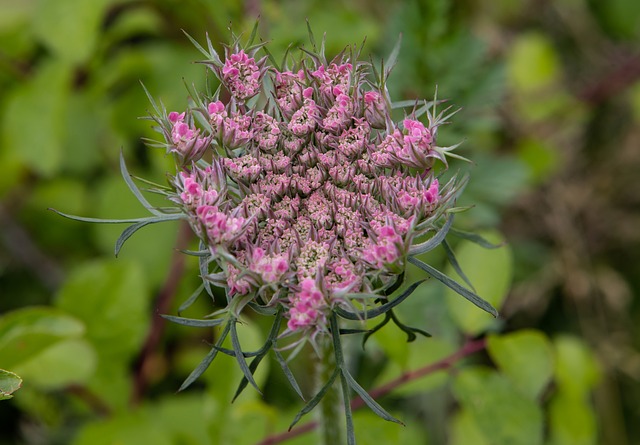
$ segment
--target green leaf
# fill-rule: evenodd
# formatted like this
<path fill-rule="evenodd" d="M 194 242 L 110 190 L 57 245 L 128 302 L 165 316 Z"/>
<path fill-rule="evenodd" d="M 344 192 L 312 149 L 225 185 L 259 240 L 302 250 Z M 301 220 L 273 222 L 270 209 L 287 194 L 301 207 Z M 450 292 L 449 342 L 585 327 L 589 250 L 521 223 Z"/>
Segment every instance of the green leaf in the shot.
<path fill-rule="evenodd" d="M 463 239 L 471 241 L 487 249 L 493 249 L 501 247 L 505 244 L 495 244 L 488 241 L 483 237 L 477 234 L 478 233 L 469 232 L 454 228 L 450 228 L 450 233 L 454 235 Z"/>
<path fill-rule="evenodd" d="M 453 388 L 454 393 L 464 409 L 468 412 L 483 435 L 490 439 L 491 445 L 541 445 L 543 441 L 544 422 L 541 408 L 534 402 L 517 391 L 505 377 L 488 368 L 480 367 L 471 367 L 463 370 L 455 377 Z"/>
<path fill-rule="evenodd" d="M 340 371 L 337 367 L 329 379 L 319 391 L 315 394 L 313 398 L 309 400 L 303 408 L 298 412 L 293 420 L 289 426 L 289 430 L 290 429 L 297 424 L 300 419 L 306 414 L 310 412 L 315 408 L 325 395 L 331 388 L 335 380 L 340 373 Z"/>
<path fill-rule="evenodd" d="M 519 141 L 517 149 L 519 158 L 526 164 L 529 169 L 530 183 L 538 184 L 546 180 L 553 173 L 563 166 L 560 157 L 560 151 L 555 147 L 549 145 L 549 142 L 538 139 L 529 138 Z"/>
<path fill-rule="evenodd" d="M 344 412 L 346 424 L 347 445 L 356 445 L 355 431 L 350 401 L 351 399 L 351 395 L 349 389 L 349 385 L 345 376 L 342 372 L 340 375 L 342 394 L 342 399 L 344 408 Z"/>
<path fill-rule="evenodd" d="M 82 89 L 78 88 L 71 91 L 67 105 L 67 114 L 65 118 L 65 136 L 63 143 L 64 169 L 73 175 L 84 178 L 99 169 L 104 167 L 104 161 L 105 153 L 112 153 L 119 143 L 109 126 L 108 114 L 112 99 L 107 94 L 101 95 L 97 94 L 90 88 Z"/>
<path fill-rule="evenodd" d="M 177 395 L 173 394 L 133 409 L 127 409 L 114 415 L 88 423 L 84 423 L 75 437 L 73 445 L 140 445 L 144 444 L 175 445 L 193 445 L 211 443 L 218 443 L 212 441 L 208 430 L 219 410 L 218 406 L 210 400 L 203 398 L 201 394 L 196 395 L 184 394 Z"/>
<path fill-rule="evenodd" d="M 153 421 L 153 416 L 150 415 L 147 410 L 138 410 L 98 422 L 91 423 L 84 427 L 74 439 L 71 445 L 138 445 L 143 444 L 166 445 L 171 445 L 175 443 L 167 433 L 162 428 L 158 428 Z"/>
<path fill-rule="evenodd" d="M 395 44 L 390 54 L 384 63 L 385 63 L 385 76 L 388 76 L 395 66 L 397 62 L 398 57 L 402 44 L 402 34 L 400 34 L 397 39 Z"/>
<path fill-rule="evenodd" d="M 96 0 L 89 2 L 82 0 L 40 0 L 33 20 L 34 32 L 43 43 L 59 57 L 70 63 L 77 64 L 85 62 L 93 53 L 99 36 L 100 29 L 108 0 Z"/>
<path fill-rule="evenodd" d="M 473 161 L 478 165 L 472 169 L 472 177 L 465 191 L 457 202 L 459 206 L 473 205 L 475 209 L 464 216 L 473 217 L 473 225 L 485 227 L 497 226 L 501 219 L 500 208 L 510 203 L 523 191 L 527 183 L 529 173 L 525 165 L 520 161 L 511 156 L 505 155 L 500 156 L 483 153 L 474 154 Z M 451 234 L 457 234 L 457 230 L 451 229 Z"/>
<path fill-rule="evenodd" d="M 416 255 L 425 253 L 433 249 L 439 245 L 445 240 L 446 236 L 451 228 L 454 218 L 454 214 L 450 214 L 446 222 L 440 230 L 433 236 L 428 240 L 422 243 L 415 245 L 411 246 L 409 253 L 411 255 Z"/>
<path fill-rule="evenodd" d="M 560 80 L 560 65 L 556 51 L 548 37 L 540 33 L 531 32 L 522 34 L 517 38 L 510 48 L 510 52 L 507 63 L 509 79 L 516 91 L 525 92 L 538 91 Z"/>
<path fill-rule="evenodd" d="M 251 385 L 261 394 L 262 393 L 257 383 L 255 382 L 252 371 L 249 367 L 243 354 L 243 350 L 241 345 L 239 339 L 236 327 L 238 322 L 234 318 L 230 323 L 230 335 L 234 352 L 235 352 L 235 357 L 240 368 L 244 376 Z"/>
<path fill-rule="evenodd" d="M 492 335 L 488 337 L 487 347 L 489 354 L 502 371 L 522 393 L 533 400 L 538 398 L 549 383 L 553 375 L 554 363 L 553 351 L 550 341 L 542 332 L 533 330 L 520 330 L 513 333 L 502 335 Z"/>
<path fill-rule="evenodd" d="M 180 219 L 184 219 L 182 215 L 177 214 L 175 215 L 168 215 L 156 217 L 151 217 L 143 220 L 132 225 L 128 227 L 122 232 L 120 236 L 116 241 L 114 251 L 115 256 L 118 256 L 125 242 L 134 234 L 140 229 L 148 225 L 160 223 L 162 222 L 173 221 Z"/>
<path fill-rule="evenodd" d="M 160 224 L 154 224 L 140 231 L 136 232 L 134 236 L 127 240 L 127 246 L 119 252 L 119 259 L 135 262 L 143 266 L 145 275 L 151 285 L 158 285 L 164 281 L 171 259 L 170 251 L 174 248 L 178 230 L 178 222 L 168 222 Z M 150 218 L 147 212 L 132 194 L 121 177 L 113 176 L 97 185 L 95 204 L 96 208 L 93 212 L 97 219 L 111 219 L 120 218 L 132 220 L 134 224 Z M 122 237 L 123 228 L 112 224 L 94 224 L 90 228 L 95 240 L 102 251 L 106 254 L 113 255 L 115 242 Z M 174 219 L 181 219 L 180 215 L 172 215 L 157 216 L 159 223 L 161 218 Z"/>
<path fill-rule="evenodd" d="M 417 266 L 424 271 L 444 284 L 458 295 L 463 297 L 476 306 L 497 318 L 498 313 L 495 308 L 489 303 L 471 291 L 461 286 L 458 282 L 431 266 L 413 257 L 409 257 L 408 261 Z"/>
<path fill-rule="evenodd" d="M 60 389 L 72 384 L 85 384 L 96 370 L 97 362 L 97 355 L 95 349 L 84 339 L 70 339 L 55 344 L 29 360 L 22 363 L 14 368 L 31 385 L 35 385 L 46 390 Z"/>
<path fill-rule="evenodd" d="M 565 391 L 560 390 L 553 397 L 549 405 L 549 427 L 550 431 L 551 445 L 594 445 L 598 444 L 597 423 L 596 415 L 590 402 L 581 397 L 575 397 Z"/>
<path fill-rule="evenodd" d="M 451 267 L 455 270 L 456 274 L 462 278 L 465 283 L 472 291 L 476 292 L 475 288 L 466 275 L 460 266 L 455 255 L 455 254 L 450 245 L 446 240 L 443 240 L 442 245 L 447 257 L 447 259 Z"/>
<path fill-rule="evenodd" d="M 577 397 L 585 397 L 600 379 L 600 368 L 594 355 L 583 341 L 578 338 L 569 336 L 561 336 L 553 340 L 556 356 L 556 365 L 555 369 L 556 381 L 559 388 L 570 395 Z"/>
<path fill-rule="evenodd" d="M 261 359 L 253 364 L 254 368 L 249 366 L 243 371 L 239 365 L 238 358 L 234 350 L 234 342 L 230 334 L 225 343 L 233 352 L 235 360 L 220 359 L 216 366 L 216 373 L 209 373 L 206 377 L 210 391 L 214 393 L 221 403 L 226 403 L 232 400 L 236 403 L 260 399 L 261 390 L 241 392 L 240 387 L 250 382 L 244 372 L 249 371 L 255 384 L 259 388 L 264 386 L 269 370 L 271 361 Z M 242 320 L 235 325 L 237 345 L 241 344 L 244 351 L 255 357 L 266 356 L 273 343 L 269 339 L 271 335 L 277 335 L 273 330 L 276 326 L 272 325 L 269 335 L 265 339 L 265 334 L 252 320 Z M 218 371 L 226 374 L 232 383 L 224 382 L 217 377 Z M 235 382 L 240 382 L 237 388 L 234 387 Z"/>
<path fill-rule="evenodd" d="M 307 19 L 306 21 L 308 33 L 309 42 L 310 42 L 313 48 L 314 52 L 317 52 L 317 48 L 315 39 L 309 20 Z"/>
<path fill-rule="evenodd" d="M 13 396 L 12 394 L 19 389 L 22 385 L 22 380 L 19 376 L 12 372 L 0 369 L 0 400 L 4 400 L 12 398 Z"/>
<path fill-rule="evenodd" d="M 280 307 L 274 320 L 269 333 L 263 346 L 256 352 L 255 357 L 250 363 L 249 368 L 252 376 L 255 373 L 263 358 L 266 357 L 270 350 L 277 347 L 277 339 L 281 323 L 283 317 L 282 313 L 283 309 Z M 293 377 L 285 362 L 285 366 L 282 367 L 287 378 L 299 395 L 303 398 L 297 383 Z M 232 400 L 234 400 L 241 394 L 249 382 L 249 380 L 244 375 Z M 277 358 L 279 362 L 281 360 Z"/>
<path fill-rule="evenodd" d="M 392 416 L 367 393 L 350 374 L 346 368 L 342 369 L 342 373 L 349 387 L 354 390 L 354 392 L 358 394 L 369 408 L 378 416 L 385 420 L 405 426 L 404 423 Z"/>
<path fill-rule="evenodd" d="M 192 306 L 202 293 L 205 287 L 204 282 L 191 294 L 189 298 L 182 303 L 181 304 L 177 310 L 178 314 L 180 314 L 187 309 Z"/>
<path fill-rule="evenodd" d="M 209 401 L 200 394 L 184 394 L 177 395 L 171 394 L 149 406 L 153 428 L 158 430 L 165 431 L 167 436 L 171 438 L 172 444 L 194 445 L 212 443 L 208 430 L 213 419 L 211 409 L 214 408 Z"/>
<path fill-rule="evenodd" d="M 186 318 L 169 315 L 161 314 L 162 317 L 172 322 L 183 325 L 187 326 L 196 327 L 214 327 L 219 325 L 223 323 L 226 319 L 196 319 Z"/>
<path fill-rule="evenodd" d="M 498 249 L 486 249 L 470 241 L 463 240 L 455 248 L 457 260 L 460 266 L 476 289 L 478 295 L 494 307 L 500 308 L 507 295 L 512 278 L 512 260 L 510 247 L 506 245 Z M 495 320 L 490 316 L 477 310 L 463 301 L 451 290 L 446 291 L 446 300 L 449 311 L 454 321 L 462 331 L 472 336 L 482 333 L 495 324 Z M 502 241 L 498 235 L 494 233 L 482 234 L 487 240 L 493 243 L 498 243 Z M 455 279 L 460 279 L 454 268 L 449 266 L 445 272 Z"/>
<path fill-rule="evenodd" d="M 79 338 L 85 331 L 84 323 L 62 311 L 48 307 L 29 307 L 8 313 L 0 318 L 0 355 L 3 367 L 12 368 L 31 359 L 57 343 L 66 339 Z"/>
<path fill-rule="evenodd" d="M 16 2 L 9 0 L 0 1 L 0 9 L 2 10 L 2 14 L 0 14 L 0 31 L 6 32 L 8 29 L 22 25 L 29 20 L 36 6 L 34 0 L 27 0 Z"/>
<path fill-rule="evenodd" d="M 150 294 L 147 283 L 140 267 L 134 263 L 118 260 L 98 261 L 83 265 L 72 271 L 58 295 L 55 305 L 84 321 L 87 326 L 87 337 L 96 348 L 101 356 L 113 360 L 128 360 L 138 351 L 145 337 L 149 320 L 148 304 L 150 299 Z"/>
<path fill-rule="evenodd" d="M 624 39 L 635 43 L 640 36 L 640 32 L 637 19 L 640 15 L 640 3 L 634 0 L 611 0 L 604 2 L 591 1 L 586 3 L 594 12 L 594 18 L 598 20 L 607 33 L 616 39 Z"/>
<path fill-rule="evenodd" d="M 353 413 L 354 426 L 357 433 L 357 445 L 405 444 L 422 444 L 433 443 L 428 441 L 426 432 L 422 429 L 423 425 L 419 422 L 410 422 L 405 426 L 401 428 L 391 423 L 380 421 L 379 417 L 368 410 L 361 410 Z"/>
<path fill-rule="evenodd" d="M 6 109 L 3 115 L 1 137 L 4 145 L 15 152 L 27 167 L 40 174 L 47 176 L 52 176 L 58 172 L 63 163 L 63 152 L 62 143 L 64 136 L 64 128 L 71 75 L 69 68 L 61 64 L 45 60 L 38 68 L 33 77 L 14 89 L 7 99 Z M 32 121 L 37 115 L 37 131 L 27 129 L 24 124 Z"/>
<path fill-rule="evenodd" d="M 417 287 L 426 280 L 421 280 L 414 283 L 405 290 L 402 294 L 390 301 L 374 309 L 355 313 L 347 311 L 337 306 L 334 310 L 340 317 L 352 320 L 363 320 L 373 318 L 385 313 L 389 310 L 398 305 L 414 292 Z"/>
<path fill-rule="evenodd" d="M 125 160 L 123 152 L 121 150 L 120 155 L 120 168 L 122 176 L 125 182 L 131 191 L 138 200 L 148 211 L 157 216 L 163 215 L 154 206 L 150 204 L 148 200 L 144 197 L 138 186 L 136 185 L 127 169 Z"/>
<path fill-rule="evenodd" d="M 115 412 L 120 412 L 128 410 L 131 402 L 130 397 L 132 393 L 131 362 L 122 360 L 111 360 L 99 352 L 101 352 L 98 348 L 98 364 L 94 373 L 86 384 L 87 388 L 99 398 L 110 408 Z"/>
<path fill-rule="evenodd" d="M 450 427 L 450 445 L 491 445 L 478 426 L 472 414 L 465 409 L 463 409 L 454 414 Z"/>
<path fill-rule="evenodd" d="M 410 352 L 416 345 L 406 342 L 406 335 L 400 330 L 395 328 L 392 324 L 388 325 L 376 332 L 366 343 L 366 347 L 369 352 L 380 349 L 385 353 L 389 360 L 389 365 L 384 369 L 389 371 L 391 364 L 396 371 L 393 376 L 397 376 L 402 370 L 406 370 Z M 376 319 L 368 319 L 366 325 L 367 328 L 371 329 L 378 324 L 380 320 Z"/>
<path fill-rule="evenodd" d="M 217 341 L 215 345 L 198 365 L 190 374 L 177 391 L 182 391 L 192 384 L 196 380 L 205 372 L 217 355 L 219 349 L 222 345 L 228 334 L 230 330 L 230 321 L 225 326 Z"/>
<path fill-rule="evenodd" d="M 452 343 L 440 338 L 420 338 L 408 347 L 408 354 L 405 364 L 399 364 L 397 361 L 391 362 L 386 366 L 383 373 L 376 382 L 377 387 L 398 377 L 404 372 L 417 370 L 441 360 L 455 352 L 456 346 Z M 408 397 L 416 394 L 420 392 L 427 392 L 443 386 L 449 381 L 449 372 L 446 370 L 440 370 L 423 377 L 407 382 L 393 391 L 395 395 Z M 385 329 L 383 332 L 395 330 L 393 329 Z"/>
<path fill-rule="evenodd" d="M 286 361 L 280 352 L 274 347 L 273 350 L 275 356 L 287 380 L 296 393 L 299 395 L 302 400 L 305 400 L 301 390 L 295 378 Z"/>

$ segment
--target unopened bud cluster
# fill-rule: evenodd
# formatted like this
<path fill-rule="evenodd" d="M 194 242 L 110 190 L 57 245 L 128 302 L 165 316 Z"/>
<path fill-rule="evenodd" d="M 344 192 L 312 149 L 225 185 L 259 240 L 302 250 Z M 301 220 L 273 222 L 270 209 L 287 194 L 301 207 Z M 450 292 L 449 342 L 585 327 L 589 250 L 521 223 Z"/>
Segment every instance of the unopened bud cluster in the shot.
<path fill-rule="evenodd" d="M 306 52 L 291 68 L 269 66 L 267 57 L 256 58 L 263 45 L 243 48 L 237 42 L 225 50 L 224 60 L 216 56 L 205 62 L 219 80 L 222 87 L 212 97 L 199 97 L 188 110 L 155 116 L 168 151 L 176 155 L 178 171 L 172 181 L 171 199 L 188 215 L 189 222 L 212 258 L 210 281 L 227 289 L 228 298 L 286 309 L 287 333 L 302 332 L 312 337 L 327 330 L 327 315 L 336 307 L 350 308 L 363 304 L 358 295 L 380 295 L 404 271 L 411 244 L 434 228 L 434 222 L 452 201 L 454 185 L 441 186 L 435 176 L 434 163 L 446 166 L 445 154 L 435 145 L 439 121 L 423 122 L 412 112 L 396 123 L 391 118 L 391 103 L 383 78 L 373 79 L 371 64 L 358 61 L 349 50 L 332 60 Z"/>

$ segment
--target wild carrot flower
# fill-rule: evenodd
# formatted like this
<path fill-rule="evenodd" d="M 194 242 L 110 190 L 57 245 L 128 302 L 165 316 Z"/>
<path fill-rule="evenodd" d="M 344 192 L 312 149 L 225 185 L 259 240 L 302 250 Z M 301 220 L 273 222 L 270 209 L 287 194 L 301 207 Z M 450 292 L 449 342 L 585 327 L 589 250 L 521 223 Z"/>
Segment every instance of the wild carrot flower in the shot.
<path fill-rule="evenodd" d="M 274 328 L 260 358 L 284 336 L 315 342 L 320 336 L 332 336 L 338 366 L 348 386 L 354 388 L 339 352 L 341 329 L 337 319 L 360 320 L 389 312 L 418 286 L 414 284 L 398 296 L 395 292 L 401 285 L 409 261 L 494 315 L 496 311 L 477 296 L 415 257 L 441 244 L 452 222 L 449 212 L 461 187 L 455 178 L 441 184 L 440 173 L 447 167 L 446 157 L 454 147 L 437 146 L 437 131 L 453 113 L 435 113 L 437 102 L 417 104 L 398 121 L 392 115 L 392 103 L 385 85 L 391 69 L 376 72 L 369 63 L 359 61 L 356 49 L 351 47 L 329 62 L 323 53 L 304 52 L 300 60 L 286 66 L 268 66 L 266 57 L 255 59 L 264 44 L 242 46 L 237 39 L 220 58 L 209 41 L 204 63 L 212 70 L 228 94 L 203 95 L 195 91 L 189 109 L 168 112 L 152 100 L 157 115 L 152 117 L 163 140 L 157 144 L 176 156 L 176 171 L 171 177 L 167 196 L 176 208 L 169 210 L 152 207 L 135 186 L 122 162 L 124 178 L 153 216 L 138 221 L 122 235 L 119 245 L 141 226 L 166 220 L 186 219 L 200 241 L 199 258 L 204 287 L 212 297 L 211 284 L 225 288 L 225 318 L 201 320 L 199 326 L 228 325 L 211 355 L 219 353 L 225 336 L 231 334 L 234 351 L 228 352 L 240 362 L 246 381 L 255 385 L 235 333 L 235 324 L 246 308 L 275 317 Z M 186 381 L 183 388 L 204 372 L 210 357 Z M 194 322 L 174 316 L 175 320 L 188 324 Z M 279 329 L 281 320 L 286 320 L 286 328 Z"/>

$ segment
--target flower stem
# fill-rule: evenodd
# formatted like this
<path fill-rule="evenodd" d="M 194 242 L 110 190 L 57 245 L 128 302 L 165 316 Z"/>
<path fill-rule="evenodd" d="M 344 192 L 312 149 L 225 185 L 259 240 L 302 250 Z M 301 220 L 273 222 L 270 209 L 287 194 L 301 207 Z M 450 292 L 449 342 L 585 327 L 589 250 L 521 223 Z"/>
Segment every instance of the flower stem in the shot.
<path fill-rule="evenodd" d="M 369 391 L 370 395 L 375 399 L 385 396 L 397 388 L 410 382 L 441 370 L 448 370 L 461 360 L 486 348 L 486 340 L 483 338 L 477 340 L 469 340 L 458 350 L 449 356 L 419 369 L 407 372 L 396 379 L 384 385 Z M 262 440 L 258 445 L 274 445 L 279 444 L 291 439 L 310 432 L 317 428 L 319 422 L 314 420 L 304 424 L 298 425 L 289 431 L 269 436 Z M 354 411 L 361 408 L 365 405 L 361 398 L 357 398 L 351 401 L 351 406 Z M 346 442 L 337 442 L 339 444 Z"/>
<path fill-rule="evenodd" d="M 338 381 L 335 381 L 320 403 L 319 416 L 319 431 L 320 445 L 333 445 L 346 443 L 344 432 L 343 402 Z M 335 356 L 331 339 L 328 335 L 320 339 L 320 355 L 316 369 L 316 385 L 318 390 L 323 387 L 332 376 L 336 365 Z"/>

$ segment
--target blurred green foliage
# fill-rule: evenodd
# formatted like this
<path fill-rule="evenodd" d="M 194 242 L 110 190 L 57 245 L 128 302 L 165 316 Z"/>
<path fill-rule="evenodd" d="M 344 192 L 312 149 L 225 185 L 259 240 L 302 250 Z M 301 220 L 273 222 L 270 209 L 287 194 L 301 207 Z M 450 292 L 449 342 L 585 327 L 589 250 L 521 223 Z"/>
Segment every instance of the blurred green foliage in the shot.
<path fill-rule="evenodd" d="M 366 38 L 365 54 L 379 61 L 403 34 L 402 49 L 389 87 L 395 99 L 433 98 L 434 91 L 461 110 L 439 136 L 446 145 L 466 140 L 461 149 L 475 164 L 453 163 L 452 170 L 470 171 L 471 180 L 460 203 L 474 208 L 456 217 L 457 228 L 479 231 L 504 247 L 488 250 L 450 236 L 452 252 L 478 293 L 502 309 L 495 321 L 435 283 L 426 283 L 397 310 L 402 321 L 434 335 L 406 344 L 406 333 L 388 325 L 370 339 L 364 352 L 357 337 L 348 346 L 353 373 L 369 390 L 453 354 L 468 337 L 487 336 L 487 350 L 459 362 L 454 372 L 440 370 L 401 386 L 380 402 L 408 425 L 404 428 L 384 422 L 365 409 L 354 414 L 359 443 L 463 444 L 468 445 L 639 443 L 640 428 L 634 420 L 640 408 L 640 330 L 638 326 L 640 281 L 640 191 L 636 175 L 640 168 L 640 48 L 637 0 L 482 1 L 424 0 L 388 1 L 163 0 L 0 0 L 0 267 L 0 399 L 8 398 L 23 383 L 11 400 L 0 402 L 0 444 L 253 444 L 286 428 L 301 404 L 274 362 L 262 367 L 256 378 L 265 396 L 248 390 L 233 404 L 229 404 L 241 375 L 232 358 L 220 357 L 191 390 L 175 395 L 175 390 L 206 353 L 216 331 L 158 324 L 156 305 L 165 302 L 162 310 L 173 314 L 198 284 L 197 263 L 173 251 L 192 247 L 174 223 L 145 228 L 130 240 L 116 260 L 111 256 L 120 227 L 87 225 L 62 219 L 46 209 L 103 218 L 140 216 L 143 212 L 119 176 L 118 159 L 121 149 L 135 175 L 159 182 L 167 180 L 165 155 L 143 145 L 140 138 L 153 136 L 147 121 L 139 120 L 149 107 L 140 81 L 171 110 L 186 105 L 186 85 L 207 83 L 197 52 L 180 30 L 202 41 L 207 31 L 215 43 L 228 41 L 230 22 L 236 32 L 250 28 L 259 13 L 261 34 L 278 59 L 289 45 L 307 45 L 306 17 L 318 35 L 326 32 L 329 55 Z M 244 346 L 260 345 L 265 327 L 248 318 L 240 334 Z M 313 389 L 305 357 L 291 364 L 306 395 Z M 216 308 L 202 298 L 184 314 L 200 317 Z M 444 267 L 447 255 L 441 250 L 425 255 L 424 261 Z M 308 434 L 287 441 L 292 444 L 310 443 Z M 422 276 L 414 267 L 407 272 L 412 281 Z M 445 272 L 457 278 L 455 267 Z"/>

